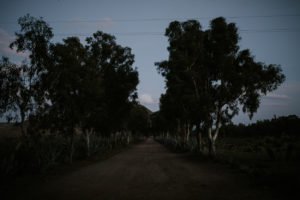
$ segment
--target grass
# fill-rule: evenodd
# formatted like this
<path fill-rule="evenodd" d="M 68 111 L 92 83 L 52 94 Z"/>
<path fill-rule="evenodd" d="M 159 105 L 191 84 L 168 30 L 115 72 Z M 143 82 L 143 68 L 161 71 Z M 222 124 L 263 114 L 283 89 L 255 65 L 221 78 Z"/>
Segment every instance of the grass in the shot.
<path fill-rule="evenodd" d="M 288 172 L 295 173 L 295 166 L 299 166 L 300 151 L 300 147 L 299 138 L 295 138 L 288 140 L 283 139 L 285 138 L 276 138 L 269 142 L 270 138 L 252 138 L 246 137 L 236 138 L 232 138 L 220 138 L 217 144 L 217 154 L 219 159 L 233 165 L 240 167 L 242 171 L 255 174 L 256 173 L 263 175 L 279 174 Z M 290 146 L 292 146 L 292 150 L 290 150 Z"/>
<path fill-rule="evenodd" d="M 4 123 L 0 122 L 0 138 L 5 137 L 16 137 L 21 135 L 21 130 L 19 126 L 9 123 Z"/>
<path fill-rule="evenodd" d="M 274 143 L 268 143 L 268 138 L 222 138 L 218 144 L 218 161 L 224 163 L 228 164 L 233 167 L 238 169 L 242 172 L 247 174 L 256 179 L 256 183 L 263 187 L 269 187 L 281 192 L 279 193 L 283 199 L 296 195 L 299 190 L 300 180 L 300 151 L 299 138 L 294 138 L 290 141 L 293 146 L 293 150 L 289 151 L 287 147 L 289 144 L 281 138 L 275 138 Z M 281 140 L 282 143 L 276 143 Z M 287 158 L 287 154 L 291 154 Z"/>
<path fill-rule="evenodd" d="M 300 188 L 300 137 L 292 137 L 282 136 L 277 138 L 263 137 L 225 137 L 217 139 L 217 156 L 213 159 L 214 161 L 228 166 L 248 175 L 248 177 L 252 179 L 254 183 L 263 188 L 271 188 L 279 194 L 281 199 L 293 199 L 289 198 L 297 195 Z M 161 143 L 173 152 L 186 152 L 187 148 L 183 148 L 179 144 L 181 143 L 171 139 L 157 138 L 157 141 Z M 188 146 L 188 150 L 198 154 L 195 150 L 196 148 L 196 138 L 191 136 Z M 203 142 L 205 147 L 201 157 L 209 160 L 207 144 L 208 142 L 206 137 Z"/>
<path fill-rule="evenodd" d="M 0 130 L 4 130 L 0 135 L 0 178 L 26 174 L 35 174 L 47 172 L 62 166 L 69 162 L 70 146 L 70 138 L 57 134 L 47 134 L 36 136 L 26 135 L 28 136 L 19 137 L 20 129 L 10 124 L 1 123 Z M 109 156 L 128 146 L 126 138 L 119 135 L 114 137 L 104 137 L 92 134 L 90 138 L 90 154 L 94 159 L 96 154 L 102 158 Z M 87 156 L 87 152 L 86 139 L 83 134 L 77 134 L 75 137 L 75 149 L 73 157 L 74 161 L 79 160 L 86 160 Z M 136 142 L 137 138 L 134 136 L 132 142 Z"/>

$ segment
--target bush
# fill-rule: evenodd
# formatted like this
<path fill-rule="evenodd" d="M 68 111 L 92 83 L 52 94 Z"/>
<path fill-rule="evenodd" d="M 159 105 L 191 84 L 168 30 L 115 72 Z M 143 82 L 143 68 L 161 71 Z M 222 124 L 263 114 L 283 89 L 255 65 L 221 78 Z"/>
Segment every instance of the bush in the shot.
<path fill-rule="evenodd" d="M 20 137 L 0 138 L 0 176 L 6 176 L 23 173 L 36 173 L 50 169 L 60 164 L 68 162 L 70 151 L 71 142 L 69 137 L 65 137 L 59 134 L 52 134 L 50 135 L 29 135 L 25 137 Z M 114 149 L 122 148 L 128 145 L 127 137 L 121 134 L 109 137 L 102 137 L 93 133 L 90 137 L 90 155 L 94 154 L 98 152 L 105 153 L 109 152 Z M 87 148 L 85 135 L 81 134 L 75 136 L 74 159 L 82 159 L 87 157 Z M 145 139 L 137 136 L 129 140 L 134 143 Z"/>
<path fill-rule="evenodd" d="M 42 136 L 33 138 L 29 136 L 25 137 L 13 138 L 2 138 L 0 141 L 0 146 L 1 164 L 0 171 L 1 175 L 9 175 L 26 172 L 34 173 L 51 168 L 60 163 L 64 161 L 68 150 L 67 143 L 66 139 L 58 135 L 52 135 L 48 136 Z"/>

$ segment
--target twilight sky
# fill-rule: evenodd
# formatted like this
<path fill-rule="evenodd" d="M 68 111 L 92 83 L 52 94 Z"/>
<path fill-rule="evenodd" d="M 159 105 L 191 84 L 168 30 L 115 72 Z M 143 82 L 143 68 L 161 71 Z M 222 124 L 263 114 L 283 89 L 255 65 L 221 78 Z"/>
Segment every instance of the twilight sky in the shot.
<path fill-rule="evenodd" d="M 54 35 L 53 42 L 61 42 L 63 38 L 70 36 L 78 36 L 84 44 L 85 38 L 98 30 L 115 35 L 119 45 L 131 47 L 135 58 L 134 66 L 138 68 L 140 82 L 138 86 L 139 99 L 142 104 L 154 111 L 158 110 L 160 94 L 164 92 L 164 79 L 157 73 L 154 63 L 168 58 L 167 46 L 168 42 L 164 34 L 166 28 L 170 22 L 174 20 L 183 21 L 189 19 L 198 19 L 204 29 L 209 28 L 209 21 L 215 17 L 224 16 L 228 22 L 233 22 L 237 24 L 241 38 L 240 45 L 242 50 L 248 47 L 257 60 L 269 64 L 280 64 L 286 77 L 285 83 L 277 90 L 261 98 L 261 106 L 251 121 L 247 116 L 241 113 L 232 120 L 236 123 L 249 123 L 257 120 L 271 118 L 275 115 L 279 116 L 293 114 L 300 116 L 300 69 L 299 65 L 300 47 L 300 0 L 150 0 L 47 0 L 0 0 L 0 56 L 8 56 L 12 61 L 21 62 L 27 54 L 18 54 L 8 48 L 9 43 L 14 40 L 14 32 L 19 29 L 17 22 L 18 17 L 23 16 L 28 13 L 36 17 L 43 17 L 53 29 Z"/>

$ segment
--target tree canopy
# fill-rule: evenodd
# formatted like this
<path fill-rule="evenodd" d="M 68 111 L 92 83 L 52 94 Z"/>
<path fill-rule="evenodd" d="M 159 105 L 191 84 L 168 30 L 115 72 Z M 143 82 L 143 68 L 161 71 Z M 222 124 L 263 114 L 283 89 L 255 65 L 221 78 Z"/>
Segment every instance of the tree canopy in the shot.
<path fill-rule="evenodd" d="M 239 111 L 239 106 L 242 106 L 242 111 L 248 113 L 250 118 L 258 110 L 261 95 L 274 90 L 284 81 L 285 77 L 281 72 L 280 66 L 272 64 L 268 65 L 256 61 L 248 49 L 244 50 L 240 50 L 238 43 L 240 39 L 236 25 L 233 23 L 227 23 L 224 18 L 221 17 L 211 20 L 210 29 L 203 31 L 199 22 L 192 20 L 180 23 L 176 21 L 171 22 L 165 33 L 169 40 L 169 60 L 156 63 L 158 71 L 166 78 L 166 94 L 162 95 L 160 103 L 161 113 L 172 118 L 165 117 L 180 126 L 185 126 L 191 124 L 198 126 L 201 124 L 206 131 L 210 140 L 210 149 L 213 155 L 215 152 L 215 144 L 222 122 L 230 121 Z M 185 136 L 188 136 L 189 131 L 185 129 Z M 196 128 L 200 131 L 200 126 Z"/>
<path fill-rule="evenodd" d="M 137 69 L 133 68 L 134 58 L 130 48 L 118 45 L 114 36 L 98 31 L 86 39 L 86 44 L 82 44 L 78 37 L 69 37 L 58 43 L 54 43 L 50 40 L 53 36 L 52 29 L 42 18 L 35 18 L 27 14 L 19 19 L 20 31 L 16 33 L 16 39 L 10 46 L 20 52 L 28 52 L 30 64 L 19 66 L 10 62 L 7 58 L 3 58 L 0 64 L 1 88 L 0 114 L 19 111 L 23 122 L 30 119 L 31 133 L 49 129 L 53 132 L 58 132 L 71 137 L 71 149 L 70 160 L 72 160 L 74 141 L 75 128 L 80 128 L 84 132 L 96 131 L 104 136 L 108 136 L 117 131 L 125 130 L 126 119 L 137 96 L 136 87 L 139 81 Z"/>
<path fill-rule="evenodd" d="M 133 68 L 134 57 L 129 47 L 123 47 L 117 43 L 114 36 L 98 31 L 86 39 L 85 45 L 76 37 L 69 37 L 56 44 L 52 42 L 53 35 L 51 27 L 41 18 L 35 18 L 27 14 L 19 19 L 20 30 L 16 34 L 16 38 L 10 46 L 20 52 L 28 52 L 30 63 L 25 62 L 20 66 L 12 63 L 6 58 L 2 58 L 0 65 L 0 90 L 1 94 L 0 107 L 0 114 L 18 113 L 17 117 L 21 118 L 21 128 L 26 119 L 30 119 L 30 129 L 35 130 L 49 130 L 70 136 L 72 147 L 74 142 L 74 130 L 79 127 L 88 137 L 90 133 L 96 131 L 104 136 L 130 129 L 134 132 L 146 131 L 150 123 L 153 130 L 159 129 L 165 132 L 170 132 L 183 139 L 185 145 L 188 141 L 190 133 L 195 125 L 198 138 L 199 151 L 201 151 L 201 134 L 205 131 L 209 137 L 211 154 L 215 154 L 215 142 L 222 124 L 229 122 L 238 113 L 240 108 L 251 118 L 259 107 L 261 95 L 274 90 L 283 82 L 285 78 L 279 65 L 265 63 L 256 61 L 248 49 L 240 50 L 238 29 L 234 23 L 227 23 L 225 19 L 221 17 L 212 20 L 209 29 L 203 31 L 200 23 L 195 20 L 189 20 L 185 22 L 172 21 L 165 33 L 169 41 L 169 56 L 168 60 L 155 63 L 158 71 L 166 79 L 166 93 L 160 97 L 160 111 L 152 115 L 152 125 L 150 122 L 149 113 L 136 102 L 137 95 L 136 87 L 139 82 L 137 69 Z"/>

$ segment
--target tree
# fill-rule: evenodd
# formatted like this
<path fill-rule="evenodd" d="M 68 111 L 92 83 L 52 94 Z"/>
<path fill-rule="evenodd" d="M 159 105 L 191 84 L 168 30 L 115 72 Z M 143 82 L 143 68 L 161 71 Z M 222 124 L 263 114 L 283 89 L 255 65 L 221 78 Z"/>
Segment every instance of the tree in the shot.
<path fill-rule="evenodd" d="M 20 110 L 22 128 L 27 113 L 29 115 L 31 132 L 39 134 L 47 130 L 67 136 L 70 140 L 70 163 L 73 159 L 75 134 L 75 129 L 81 129 L 86 136 L 87 144 L 87 153 L 89 157 L 89 135 L 96 132 L 109 137 L 115 133 L 126 130 L 127 116 L 129 115 L 132 103 L 137 98 L 136 87 L 139 81 L 137 70 L 133 68 L 134 58 L 130 48 L 121 46 L 116 43 L 114 36 L 99 31 L 86 39 L 87 44 L 83 45 L 77 37 L 64 38 L 62 43 L 53 44 L 50 40 L 53 36 L 52 29 L 42 18 L 34 18 L 28 14 L 18 19 L 20 31 L 16 33 L 16 40 L 10 44 L 11 49 L 16 47 L 18 52 L 22 51 L 29 53 L 30 64 L 19 66 L 12 64 L 5 57 L 1 62 L 0 74 L 1 78 L 0 83 L 1 96 L 0 103 L 0 114 Z"/>
<path fill-rule="evenodd" d="M 70 137 L 71 141 L 70 156 L 70 161 L 72 164 L 74 149 L 75 129 L 78 125 L 82 116 L 80 111 L 82 95 L 82 88 L 84 85 L 85 79 L 84 72 L 86 53 L 84 46 L 80 42 L 78 38 L 74 37 L 71 37 L 63 40 L 63 44 L 58 43 L 54 45 L 52 45 L 50 49 L 51 53 L 50 55 L 51 63 L 47 68 L 47 76 L 43 80 L 45 85 L 47 84 L 48 103 L 47 110 L 43 110 L 51 121 L 47 123 L 53 130 L 57 130 Z"/>
<path fill-rule="evenodd" d="M 10 44 L 11 48 L 17 47 L 17 52 L 26 52 L 26 51 L 30 53 L 29 57 L 31 62 L 31 67 L 34 68 L 36 73 L 41 73 L 44 69 L 45 63 L 47 63 L 48 52 L 50 45 L 50 41 L 53 36 L 52 29 L 42 18 L 37 19 L 33 17 L 28 14 L 24 16 L 19 18 L 18 22 L 20 26 L 20 32 L 15 32 L 16 40 Z"/>
<path fill-rule="evenodd" d="M 176 21 L 172 22 L 166 30 L 166 36 L 168 36 L 170 44 L 168 48 L 169 54 L 169 60 L 157 63 L 158 69 L 161 74 L 166 77 L 166 85 L 167 89 L 166 94 L 161 96 L 161 104 L 160 108 L 165 115 L 171 115 L 173 118 L 166 117 L 176 123 L 179 131 L 184 133 L 184 143 L 187 143 L 190 132 L 193 124 L 196 125 L 198 140 L 198 150 L 201 151 L 201 133 L 199 127 L 203 117 L 201 110 L 205 108 L 203 102 L 204 98 L 200 96 L 203 83 L 203 77 L 207 77 L 203 69 L 204 63 L 203 54 L 204 50 L 203 37 L 203 32 L 201 29 L 201 25 L 196 20 L 191 20 L 181 23 Z"/>
<path fill-rule="evenodd" d="M 177 22 L 172 22 L 166 30 L 166 34 L 169 38 L 170 45 L 168 48 L 170 55 L 168 60 L 157 64 L 159 70 L 166 78 L 167 96 L 183 106 L 191 109 L 185 109 L 185 115 L 179 114 L 185 119 L 189 119 L 195 123 L 199 132 L 201 123 L 202 129 L 206 129 L 210 143 L 209 148 L 211 155 L 215 155 L 215 142 L 218 136 L 220 127 L 223 122 L 230 121 L 232 117 L 238 113 L 238 104 L 242 105 L 243 111 L 249 113 L 250 118 L 254 114 L 259 106 L 260 95 L 274 90 L 283 82 L 285 78 L 281 71 L 280 66 L 274 65 L 266 65 L 260 62 L 256 62 L 248 50 L 239 51 L 238 43 L 239 39 L 236 27 L 234 23 L 227 24 L 224 18 L 220 17 L 211 21 L 211 28 L 205 31 L 201 31 L 200 24 L 194 21 L 189 21 L 181 23 Z M 198 144 L 200 150 L 200 136 L 198 132 Z M 171 91 L 176 90 L 177 94 Z M 165 104 L 163 100 L 160 104 Z"/>
<path fill-rule="evenodd" d="M 130 99 L 134 99 L 136 95 L 136 87 L 138 83 L 138 74 L 136 70 L 132 68 L 134 58 L 129 47 L 122 47 L 115 42 L 115 37 L 105 33 L 98 31 L 91 37 L 86 38 L 87 45 L 85 46 L 87 52 L 86 65 L 84 68 L 86 77 L 83 86 L 84 90 L 82 91 L 84 94 L 81 101 L 82 117 L 80 124 L 86 136 L 88 153 L 89 151 L 89 137 L 95 130 L 105 136 L 109 136 L 114 132 L 124 129 L 126 118 L 129 114 L 131 106 Z"/>
<path fill-rule="evenodd" d="M 49 101 L 47 108 L 44 112 L 52 118 L 52 128 L 70 136 L 71 142 L 70 161 L 72 161 L 74 146 L 75 127 L 80 127 L 86 136 L 87 146 L 87 154 L 89 157 L 89 141 L 90 135 L 95 131 L 100 132 L 102 135 L 109 136 L 114 132 L 119 131 L 123 128 L 125 117 L 129 112 L 130 104 L 129 100 L 134 94 L 138 80 L 138 74 L 131 66 L 133 63 L 133 56 L 128 48 L 124 48 L 116 44 L 114 37 L 99 31 L 91 37 L 87 38 L 87 45 L 83 47 L 78 38 L 72 37 L 65 39 L 63 44 L 59 44 L 51 45 L 50 52 L 50 64 L 47 68 L 47 74 L 43 80 Z"/>
<path fill-rule="evenodd" d="M 133 136 L 148 135 L 149 130 L 150 128 L 150 117 L 151 111 L 148 110 L 148 109 L 141 105 L 137 103 L 132 103 L 132 107 L 129 114 L 128 125 L 128 129 L 131 131 Z"/>
<path fill-rule="evenodd" d="M 7 57 L 3 57 L 0 63 L 0 116 L 4 114 L 9 121 L 13 120 L 17 122 L 20 120 L 20 126 L 22 135 L 24 136 L 26 132 L 25 130 L 24 123 L 26 118 L 26 114 L 32 109 L 32 79 L 33 77 L 31 72 L 31 68 L 24 62 L 21 66 L 11 63 Z"/>
<path fill-rule="evenodd" d="M 281 72 L 280 66 L 274 65 L 267 65 L 263 63 L 255 61 L 249 50 L 238 51 L 239 49 L 238 42 L 239 38 L 235 24 L 231 23 L 227 24 L 224 18 L 220 17 L 211 21 L 211 30 L 207 32 L 206 40 L 207 44 L 207 50 L 209 66 L 213 69 L 211 75 L 213 78 L 210 86 L 212 89 L 209 95 L 211 98 L 214 105 L 210 111 L 206 119 L 206 123 L 209 124 L 208 129 L 208 134 L 210 142 L 210 150 L 212 155 L 215 155 L 215 142 L 218 136 L 222 120 L 229 120 L 238 113 L 238 105 L 240 104 L 243 108 L 243 112 L 248 112 L 250 119 L 257 110 L 260 102 L 260 95 L 274 90 L 284 81 L 285 77 Z M 213 124 L 215 128 L 214 132 L 212 133 Z"/>
<path fill-rule="evenodd" d="M 82 70 L 83 82 L 81 83 L 79 100 L 80 104 L 79 109 L 80 115 L 81 115 L 79 124 L 86 138 L 87 150 L 87 157 L 91 156 L 90 155 L 90 136 L 96 132 L 102 124 L 105 116 L 104 109 L 105 105 L 104 102 L 105 98 L 104 94 L 103 79 L 101 72 L 97 65 L 93 64 L 93 59 L 87 59 L 85 65 Z"/>
<path fill-rule="evenodd" d="M 12 118 L 16 120 L 20 119 L 21 130 L 23 135 L 25 134 L 24 122 L 32 111 L 36 110 L 34 107 L 37 102 L 41 102 L 43 94 L 39 91 L 40 74 L 44 72 L 44 67 L 48 60 L 48 51 L 50 43 L 50 40 L 53 36 L 52 31 L 48 24 L 41 19 L 43 18 L 37 19 L 28 14 L 19 18 L 18 22 L 21 28 L 20 32 L 16 32 L 16 40 L 10 44 L 10 48 L 16 47 L 17 52 L 29 52 L 29 58 L 32 63 L 28 64 L 25 62 L 20 66 L 10 63 L 7 58 L 3 58 L 1 62 L 1 101 L 2 113 L 6 113 L 8 118 Z"/>
<path fill-rule="evenodd" d="M 124 126 L 124 122 L 130 110 L 130 100 L 134 100 L 137 96 L 136 91 L 136 87 L 139 81 L 137 70 L 132 67 L 134 60 L 134 56 L 131 52 L 131 49 L 127 47 L 122 47 L 115 42 L 115 37 L 98 31 L 92 35 L 94 36 L 86 38 L 89 58 L 89 63 L 99 69 L 102 80 L 103 96 L 104 94 L 103 104 L 106 106 L 103 106 L 101 122 L 97 125 L 99 130 L 108 136 L 111 132 L 120 131 Z"/>

